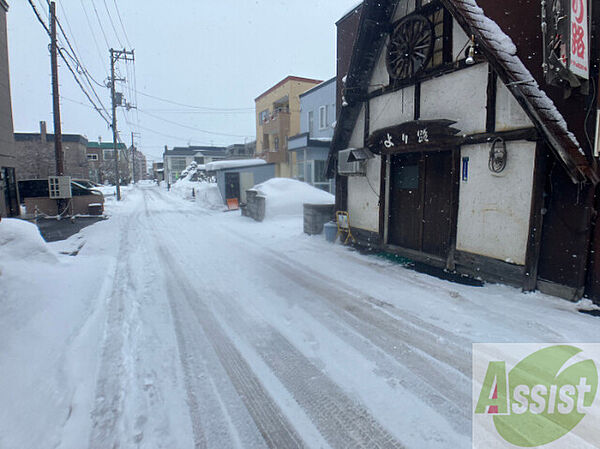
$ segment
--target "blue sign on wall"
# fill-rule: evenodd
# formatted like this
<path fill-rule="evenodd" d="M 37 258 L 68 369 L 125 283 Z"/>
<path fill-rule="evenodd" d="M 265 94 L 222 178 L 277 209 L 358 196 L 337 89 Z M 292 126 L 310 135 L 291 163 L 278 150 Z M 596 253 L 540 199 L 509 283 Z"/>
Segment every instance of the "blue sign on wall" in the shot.
<path fill-rule="evenodd" d="M 463 182 L 467 182 L 468 180 L 468 173 L 469 157 L 463 157 L 462 160 L 462 180 Z"/>

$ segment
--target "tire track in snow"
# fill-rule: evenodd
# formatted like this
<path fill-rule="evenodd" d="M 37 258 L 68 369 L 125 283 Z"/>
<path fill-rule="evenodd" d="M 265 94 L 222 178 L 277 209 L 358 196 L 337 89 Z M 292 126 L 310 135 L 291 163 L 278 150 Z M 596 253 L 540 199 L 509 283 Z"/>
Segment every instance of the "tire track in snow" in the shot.
<path fill-rule="evenodd" d="M 126 221 L 122 228 L 113 287 L 109 300 L 105 333 L 99 371 L 96 383 L 95 405 L 91 415 L 92 423 L 89 445 L 91 449 L 99 449 L 119 447 L 119 439 L 118 424 L 121 417 L 125 391 L 124 379 L 125 375 L 124 358 L 124 344 L 126 337 L 125 315 L 126 311 L 125 297 L 129 294 L 129 290 L 133 287 L 131 277 L 131 264 L 129 264 L 127 251 L 129 247 L 131 221 Z"/>
<path fill-rule="evenodd" d="M 449 379 L 449 371 L 458 374 L 468 383 L 471 378 L 471 359 L 469 351 L 470 341 L 420 319 L 395 308 L 390 312 L 381 309 L 387 304 L 344 283 L 316 271 L 298 262 L 292 263 L 289 258 L 262 246 L 257 242 L 244 239 L 232 231 L 227 233 L 227 239 L 232 237 L 245 243 L 250 243 L 260 251 L 255 251 L 256 263 L 266 267 L 320 299 L 345 323 L 370 342 L 410 371 L 425 385 L 430 402 L 439 402 L 443 398 L 445 405 L 439 408 L 439 412 L 449 417 L 452 423 L 458 416 L 465 422 L 470 422 L 470 411 L 471 392 L 469 388 L 461 389 L 458 384 L 440 383 L 440 379 Z M 284 298 L 289 289 L 288 284 L 285 289 L 281 288 L 279 292 Z M 272 259 L 263 257 L 265 251 L 272 255 Z M 440 338 L 445 341 L 443 345 L 438 342 Z M 312 314 L 311 310 L 300 305 Z"/>
<path fill-rule="evenodd" d="M 307 414 L 330 445 L 335 448 L 400 448 L 404 447 L 392 435 L 383 428 L 363 406 L 349 398 L 342 389 L 324 374 L 280 333 L 266 323 L 259 326 L 255 323 L 244 326 L 241 336 L 249 342 L 281 382 Z M 203 302 L 187 300 L 199 319 L 213 314 Z M 223 334 L 217 341 L 227 341 L 226 337 L 216 321 L 209 323 L 210 335 Z M 229 308 L 235 308 L 226 295 L 213 291 L 209 293 L 219 302 L 229 304 Z M 239 329 L 244 320 L 240 315 L 235 325 Z M 220 362 L 226 364 L 233 358 L 230 354 Z M 169 267 L 177 266 L 175 259 L 168 263 Z M 167 259 L 171 256 L 164 250 L 162 257 Z M 179 246 L 178 241 L 173 240 L 173 246 Z M 186 280 L 179 278 L 178 284 L 182 284 Z M 270 447 L 289 447 L 276 445 Z"/>
<path fill-rule="evenodd" d="M 168 277 L 174 280 L 172 285 L 181 295 L 193 312 L 218 356 L 220 362 L 245 405 L 268 446 L 274 449 L 286 448 L 284 449 L 305 448 L 304 443 L 291 424 L 264 388 L 257 377 L 216 321 L 212 313 L 198 297 L 196 293 L 196 288 L 180 273 L 184 272 L 174 268 L 179 265 L 167 250 L 161 247 L 158 251 L 169 269 Z"/>
<path fill-rule="evenodd" d="M 403 379 L 403 383 L 412 391 L 418 391 L 428 404 L 446 417 L 460 433 L 470 424 L 470 388 L 460 388 L 470 381 L 471 360 L 469 352 L 464 347 L 470 347 L 470 342 L 447 331 L 392 306 L 393 311 L 385 310 L 389 305 L 344 283 L 315 271 L 295 261 L 292 266 L 289 258 L 238 235 L 229 226 L 223 225 L 212 230 L 223 233 L 223 238 L 240 240 L 244 245 L 244 250 L 249 250 L 248 243 L 255 247 L 256 264 L 273 271 L 293 284 L 311 293 L 314 298 L 319 298 L 340 320 L 373 345 L 395 360 L 412 374 L 412 379 Z M 458 373 L 466 382 L 449 384 L 439 379 L 449 379 Z M 277 290 L 281 297 L 287 297 L 290 284 Z M 303 304 L 297 304 L 310 313 L 315 313 Z M 265 258 L 263 252 L 268 252 L 274 259 Z M 180 236 L 186 233 L 185 228 L 180 228 Z M 444 341 L 443 345 L 439 343 L 440 338 Z"/>

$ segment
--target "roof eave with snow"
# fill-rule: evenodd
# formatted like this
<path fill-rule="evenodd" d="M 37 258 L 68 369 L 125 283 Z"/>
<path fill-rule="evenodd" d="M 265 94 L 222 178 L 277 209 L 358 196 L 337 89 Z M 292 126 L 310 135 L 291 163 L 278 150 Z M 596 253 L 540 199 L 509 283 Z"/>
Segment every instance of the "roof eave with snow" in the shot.
<path fill-rule="evenodd" d="M 569 130 L 566 122 L 550 98 L 539 86 L 530 72 L 516 54 L 516 48 L 509 36 L 505 34 L 495 22 L 486 16 L 475 0 L 440 0 L 468 35 L 473 35 L 478 46 L 487 60 L 530 118 L 541 135 L 563 163 L 573 182 L 577 183 L 587 181 L 597 184 L 600 179 L 595 169 L 591 166 L 575 136 Z M 327 165 L 328 175 L 332 175 L 337 152 L 346 145 L 358 118 L 366 92 L 366 87 L 372 74 L 381 47 L 384 43 L 385 27 L 390 20 L 397 2 L 396 0 L 365 0 L 346 81 L 346 106 L 342 107 L 336 127 Z"/>

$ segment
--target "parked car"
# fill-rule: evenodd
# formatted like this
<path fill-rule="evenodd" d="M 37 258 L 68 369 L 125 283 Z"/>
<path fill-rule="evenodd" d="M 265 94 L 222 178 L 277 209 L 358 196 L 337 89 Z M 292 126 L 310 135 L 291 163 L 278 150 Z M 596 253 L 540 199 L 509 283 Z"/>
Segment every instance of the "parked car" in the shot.
<path fill-rule="evenodd" d="M 104 211 L 104 196 L 101 191 L 95 188 L 93 183 L 88 180 L 77 179 L 71 181 L 71 198 L 66 200 L 65 209 L 58 210 L 58 201 L 49 197 L 49 192 L 48 179 L 36 179 L 34 180 L 23 180 L 18 182 L 20 198 L 26 209 L 27 214 L 41 213 L 52 216 L 67 213 L 71 215 L 101 215 Z"/>

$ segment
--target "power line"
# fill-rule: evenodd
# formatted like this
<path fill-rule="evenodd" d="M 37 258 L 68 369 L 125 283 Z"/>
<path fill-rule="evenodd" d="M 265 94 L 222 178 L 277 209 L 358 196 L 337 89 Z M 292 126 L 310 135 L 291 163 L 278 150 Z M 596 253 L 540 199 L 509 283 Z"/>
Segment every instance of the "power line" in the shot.
<path fill-rule="evenodd" d="M 122 19 L 117 2 L 116 0 L 113 0 L 119 21 L 125 37 L 125 39 L 129 47 L 132 47 L 129 40 L 126 30 L 126 29 L 123 23 Z"/>
<path fill-rule="evenodd" d="M 80 3 L 84 12 L 89 29 L 94 41 L 98 56 L 105 71 L 105 73 L 108 73 L 108 69 L 105 62 L 103 57 L 102 56 L 102 52 L 100 51 L 100 47 L 96 38 L 96 34 L 93 29 L 92 24 L 90 20 L 86 9 L 83 0 L 80 0 Z"/>
<path fill-rule="evenodd" d="M 147 112 L 157 112 L 177 114 L 200 114 L 223 115 L 251 114 L 254 114 L 254 110 L 248 111 L 218 111 L 200 110 L 194 111 L 196 110 L 184 109 L 143 109 Z"/>
<path fill-rule="evenodd" d="M 97 107 L 97 106 L 86 90 L 77 76 L 75 70 L 72 68 L 64 54 L 63 49 L 59 48 L 57 50 L 59 54 L 65 63 L 67 67 L 72 74 L 76 82 L 89 101 L 94 107 L 94 108 L 105 121 L 110 125 L 110 122 L 107 117 L 104 116 L 101 109 Z M 51 32 L 47 25 L 43 20 L 40 14 L 32 0 L 28 0 L 29 3 L 33 10 L 35 14 L 37 19 L 45 30 L 49 37 L 51 37 Z"/>
<path fill-rule="evenodd" d="M 212 135 L 224 136 L 229 137 L 239 137 L 243 138 L 248 137 L 252 137 L 247 135 L 239 135 L 235 134 L 223 133 L 209 131 L 186 125 L 154 115 L 138 108 L 141 113 L 162 121 L 184 128 L 204 133 Z"/>
<path fill-rule="evenodd" d="M 102 24 L 99 14 L 95 5 L 93 1 L 92 2 L 91 1 L 92 5 L 94 11 L 99 25 L 106 44 L 108 49 L 109 47 L 110 49 L 110 45 L 103 27 Z"/>
<path fill-rule="evenodd" d="M 106 0 L 103 0 L 104 5 L 110 22 L 111 26 L 116 37 L 117 41 L 121 47 L 124 47 L 122 43 L 118 34 L 111 15 L 107 5 Z"/>
<path fill-rule="evenodd" d="M 254 111 L 254 108 L 216 108 L 200 106 L 187 104 L 178 102 L 146 93 L 138 90 L 135 92 L 146 97 L 151 98 L 168 103 L 189 108 L 194 109 L 200 109 L 208 111 Z"/>
<path fill-rule="evenodd" d="M 86 80 L 99 103 L 102 109 L 108 114 L 108 112 L 97 92 L 92 84 L 92 81 L 101 87 L 105 87 L 93 78 L 85 68 L 83 64 L 77 55 L 60 21 L 56 17 L 56 21 L 72 53 L 72 55 L 65 51 L 66 54 L 71 57 L 77 66 L 76 68 L 79 74 L 83 74 Z"/>

